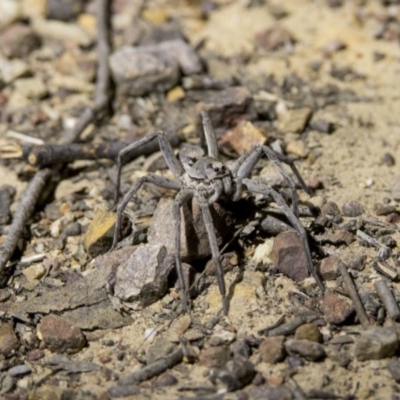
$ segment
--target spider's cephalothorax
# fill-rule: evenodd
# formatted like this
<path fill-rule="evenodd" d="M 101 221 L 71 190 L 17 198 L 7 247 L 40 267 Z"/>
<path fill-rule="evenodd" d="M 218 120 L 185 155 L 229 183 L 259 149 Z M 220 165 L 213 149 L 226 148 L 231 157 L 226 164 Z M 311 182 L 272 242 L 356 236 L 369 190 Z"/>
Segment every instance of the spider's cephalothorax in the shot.
<path fill-rule="evenodd" d="M 222 196 L 231 198 L 234 202 L 240 198 L 243 190 L 264 195 L 272 198 L 280 207 L 299 235 L 308 259 L 308 268 L 322 290 L 324 290 L 323 284 L 314 270 L 306 233 L 297 216 L 298 212 L 298 203 L 295 180 L 288 173 L 282 164 L 288 164 L 304 190 L 308 190 L 292 160 L 281 154 L 275 152 L 266 146 L 259 145 L 237 159 L 232 164 L 226 165 L 219 159 L 219 155 L 216 136 L 207 114 L 203 111 L 201 114 L 207 147 L 207 156 L 201 148 L 191 145 L 184 145 L 176 157 L 168 141 L 162 132 L 156 132 L 146 136 L 122 150 L 118 156 L 118 176 L 115 202 L 118 203 L 121 170 L 123 157 L 131 151 L 157 138 L 168 167 L 176 178 L 171 179 L 157 175 L 147 175 L 135 182 L 117 206 L 117 218 L 112 249 L 116 246 L 121 223 L 122 214 L 127 204 L 143 183 L 148 182 L 164 188 L 173 189 L 178 191 L 174 201 L 175 237 L 175 254 L 176 268 L 182 292 L 182 296 L 185 310 L 189 307 L 188 289 L 184 282 L 182 269 L 180 232 L 181 226 L 181 216 L 180 209 L 183 203 L 195 198 L 201 210 L 204 219 L 212 255 L 216 268 L 224 315 L 228 314 L 228 305 L 223 271 L 220 260 L 220 253 L 209 207 Z M 278 192 L 268 185 L 249 179 L 250 174 L 256 164 L 264 154 L 277 168 L 290 186 L 292 195 L 293 211 L 287 204 L 283 198 Z"/>

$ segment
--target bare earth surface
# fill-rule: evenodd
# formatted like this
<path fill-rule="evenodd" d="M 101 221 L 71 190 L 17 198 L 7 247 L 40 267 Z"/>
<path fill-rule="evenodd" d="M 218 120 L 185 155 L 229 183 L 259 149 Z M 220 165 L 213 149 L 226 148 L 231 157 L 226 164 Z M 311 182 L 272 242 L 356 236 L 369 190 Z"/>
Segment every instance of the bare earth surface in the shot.
<path fill-rule="evenodd" d="M 207 109 L 219 136 L 221 152 L 227 160 L 249 150 L 249 142 L 271 144 L 293 158 L 305 182 L 312 188 L 311 197 L 299 189 L 302 210 L 314 210 L 299 219 L 311 237 L 313 259 L 327 289 L 323 295 L 312 277 L 297 282 L 281 272 L 276 258 L 277 239 L 259 224 L 271 209 L 283 219 L 278 207 L 258 199 L 248 202 L 248 219 L 234 220 L 234 231 L 253 221 L 253 226 L 223 242 L 230 307 L 229 316 L 223 317 L 216 277 L 207 275 L 193 300 L 191 316 L 182 314 L 173 272 L 160 299 L 147 307 L 116 296 L 111 300 L 125 311 L 122 315 L 114 310 L 105 288 L 112 266 L 127 260 L 130 254 L 119 252 L 94 257 L 108 250 L 110 242 L 93 255 L 89 246 L 114 224 L 114 213 L 99 219 L 99 213 L 111 209 L 115 188 L 115 162 L 111 160 L 77 160 L 56 171 L 54 192 L 38 205 L 18 245 L 9 281 L 0 291 L 0 394 L 7 399 L 105 399 L 121 397 L 129 399 L 320 399 L 400 399 L 399 325 L 382 298 L 377 293 L 375 283 L 383 278 L 396 299 L 400 300 L 399 271 L 400 171 L 400 95 L 400 8 L 395 1 L 228 1 L 113 1 L 113 52 L 123 45 L 156 45 L 170 33 L 173 39 L 184 37 L 193 52 L 191 61 L 200 69 L 160 90 L 155 83 L 140 96 L 126 92 L 120 80 L 116 85 L 112 117 L 87 128 L 80 139 L 88 143 L 116 140 L 129 141 L 160 128 L 183 141 L 198 143 L 200 110 Z M 24 144 L 27 138 L 39 138 L 45 143 L 60 143 L 62 133 L 71 128 L 92 100 L 96 63 L 94 2 L 66 1 L 62 3 L 83 5 L 79 14 L 62 23 L 70 33 L 58 38 L 44 22 L 63 19 L 55 12 L 45 20 L 44 1 L 22 1 L 12 23 L 1 8 L 15 4 L 9 0 L 0 5 L 0 88 L 0 157 L 9 144 Z M 174 235 L 167 215 L 152 218 L 160 197 L 172 197 L 174 192 L 145 187 L 129 207 L 128 215 L 140 228 L 133 244 L 147 241 L 147 228 L 161 235 Z M 16 191 L 10 212 L 14 214 L 20 197 L 36 169 L 23 160 L 0 158 L 0 190 L 10 184 Z M 126 192 L 134 181 L 151 170 L 170 177 L 158 154 L 138 157 L 124 167 L 122 193 Z M 185 352 L 181 363 L 143 382 L 122 380 L 181 347 Z M 10 55 L 7 45 L 19 35 L 6 32 L 23 21 L 41 41 L 23 54 Z M 340 268 L 341 262 L 351 274 L 368 318 L 362 325 Z M 283 181 L 269 163 L 262 161 L 254 172 L 286 194 Z M 297 328 L 269 336 L 262 331 L 284 317 L 286 323 L 303 317 Z M 204 87 L 190 88 L 183 80 L 197 75 L 206 76 L 221 84 L 211 92 Z M 378 250 L 356 235 L 361 230 L 391 250 L 389 256 L 378 259 Z M 232 87 L 246 91 L 247 108 L 240 106 L 237 91 L 222 100 L 222 92 Z M 194 257 L 188 261 L 200 274 L 208 260 Z M 0 246 L 8 235 L 11 219 L 0 226 Z M 249 131 L 240 142 L 244 121 L 251 120 Z M 289 261 L 296 271 L 299 256 L 295 254 Z M 20 262 L 37 253 L 38 261 Z M 73 27 L 84 32 L 73 37 Z"/>

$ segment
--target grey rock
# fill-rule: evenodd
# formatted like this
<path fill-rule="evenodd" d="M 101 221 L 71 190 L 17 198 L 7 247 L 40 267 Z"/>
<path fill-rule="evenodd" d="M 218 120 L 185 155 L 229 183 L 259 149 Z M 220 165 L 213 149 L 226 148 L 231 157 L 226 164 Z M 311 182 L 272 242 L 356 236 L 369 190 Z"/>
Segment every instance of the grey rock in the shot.
<path fill-rule="evenodd" d="M 319 269 L 320 275 L 323 280 L 334 280 L 338 277 L 340 260 L 337 256 L 332 255 L 327 257 L 322 260 Z"/>
<path fill-rule="evenodd" d="M 260 386 L 252 386 L 249 390 L 250 399 L 269 400 L 292 400 L 293 398 L 291 390 L 287 387 L 283 385 L 277 386 L 262 385 Z"/>
<path fill-rule="evenodd" d="M 230 350 L 234 357 L 239 355 L 246 358 L 249 358 L 251 354 L 251 350 L 250 347 L 246 341 L 247 340 L 241 339 L 243 340 L 238 340 L 231 344 L 230 346 Z"/>
<path fill-rule="evenodd" d="M 7 356 L 19 347 L 19 341 L 14 331 L 11 323 L 3 323 L 1 327 L 0 328 L 0 354 Z"/>
<path fill-rule="evenodd" d="M 275 238 L 272 253 L 272 259 L 278 270 L 290 278 L 296 281 L 301 281 L 308 277 L 308 262 L 304 248 L 298 235 L 293 232 L 282 232 Z"/>
<path fill-rule="evenodd" d="M 285 357 L 286 353 L 284 345 L 285 340 L 285 336 L 277 336 L 273 337 L 268 337 L 261 342 L 259 346 L 259 352 L 261 357 L 264 362 L 272 364 L 276 364 L 277 362 L 282 361 Z"/>
<path fill-rule="evenodd" d="M 391 195 L 394 200 L 399 201 L 400 201 L 400 176 L 396 176 L 393 180 L 391 186 Z"/>
<path fill-rule="evenodd" d="M 303 325 L 302 325 L 296 329 L 295 335 L 295 339 L 304 339 L 320 343 L 322 342 L 322 335 L 319 329 L 315 324 L 311 323 L 307 323 Z"/>
<path fill-rule="evenodd" d="M 364 210 L 360 203 L 356 201 L 349 201 L 351 202 L 344 203 L 342 206 L 342 211 L 345 216 L 350 217 L 356 217 L 361 215 L 364 211 Z"/>
<path fill-rule="evenodd" d="M 337 325 L 341 324 L 345 322 L 354 314 L 354 308 L 350 300 L 333 292 L 327 291 L 324 295 L 323 304 L 322 306 L 324 315 L 327 322 Z"/>
<path fill-rule="evenodd" d="M 356 358 L 361 361 L 376 359 L 381 359 L 393 356 L 397 349 L 399 344 L 396 332 L 394 329 L 379 327 L 368 329 L 369 330 L 362 331 L 360 336 L 356 341 L 354 350 Z"/>
<path fill-rule="evenodd" d="M 181 208 L 181 217 L 182 221 L 181 228 L 181 256 L 183 261 L 188 262 L 192 260 L 206 257 L 211 254 L 207 233 L 201 212 L 195 200 L 194 200 L 190 206 L 186 204 Z M 174 254 L 175 248 L 175 224 L 173 214 L 173 199 L 163 198 L 158 204 L 153 216 L 153 220 L 148 232 L 148 243 L 155 245 L 162 245 L 166 247 L 169 254 Z M 221 244 L 230 227 L 232 220 L 220 204 L 214 203 L 211 207 L 211 211 L 213 219 L 213 224 L 216 231 L 218 244 Z"/>
<path fill-rule="evenodd" d="M 149 348 L 146 354 L 146 358 L 147 364 L 151 364 L 152 363 L 158 359 L 163 357 L 170 353 L 174 350 L 175 346 L 174 344 L 167 340 L 159 336 Z"/>
<path fill-rule="evenodd" d="M 159 377 L 155 383 L 155 386 L 158 387 L 164 387 L 176 385 L 178 383 L 178 379 L 173 375 L 169 373 L 165 373 Z"/>
<path fill-rule="evenodd" d="M 16 377 L 24 375 L 31 373 L 31 369 L 28 365 L 24 364 L 23 364 L 12 367 L 8 370 L 8 374 L 12 377 Z"/>
<path fill-rule="evenodd" d="M 122 261 L 117 270 L 115 275 L 114 296 L 122 300 L 132 302 L 132 308 L 138 308 L 145 307 L 157 300 L 164 294 L 167 288 L 167 279 L 169 274 L 173 267 L 172 257 L 168 257 L 166 248 L 161 244 L 145 244 L 137 247 L 135 251 L 125 260 Z"/>
<path fill-rule="evenodd" d="M 67 21 L 72 19 L 76 17 L 79 13 L 83 11 L 84 6 L 85 2 L 84 0 L 47 0 L 47 18 L 59 20 L 63 21 Z"/>
<path fill-rule="evenodd" d="M 321 213 L 324 215 L 328 215 L 333 216 L 340 215 L 340 211 L 338 206 L 335 202 L 331 201 L 328 201 L 323 205 L 321 209 Z"/>
<path fill-rule="evenodd" d="M 140 391 L 138 387 L 134 385 L 117 385 L 119 386 L 114 386 L 108 389 L 107 391 L 108 395 L 112 398 L 122 398 L 130 396 L 139 395 Z"/>
<path fill-rule="evenodd" d="M 229 346 L 224 346 L 210 347 L 204 348 L 201 352 L 199 359 L 199 365 L 211 368 L 216 368 L 221 367 L 229 361 L 230 357 L 230 353 Z"/>
<path fill-rule="evenodd" d="M 288 353 L 293 356 L 299 356 L 311 361 L 315 361 L 323 359 L 326 356 L 324 348 L 321 344 L 309 340 L 303 339 L 290 339 L 285 342 L 285 348 Z"/>
<path fill-rule="evenodd" d="M 391 374 L 394 380 L 398 383 L 400 383 L 400 362 L 398 358 L 397 357 L 393 357 L 389 362 L 387 366 L 387 367 Z"/>
<path fill-rule="evenodd" d="M 125 46 L 113 53 L 110 57 L 110 67 L 114 78 L 124 95 L 141 96 L 155 90 L 162 92 L 171 88 L 178 83 L 180 75 L 180 70 L 186 75 L 188 75 L 200 72 L 202 67 L 200 60 L 194 50 L 186 43 L 182 40 L 170 40 L 154 45 L 143 46 L 137 47 Z"/>

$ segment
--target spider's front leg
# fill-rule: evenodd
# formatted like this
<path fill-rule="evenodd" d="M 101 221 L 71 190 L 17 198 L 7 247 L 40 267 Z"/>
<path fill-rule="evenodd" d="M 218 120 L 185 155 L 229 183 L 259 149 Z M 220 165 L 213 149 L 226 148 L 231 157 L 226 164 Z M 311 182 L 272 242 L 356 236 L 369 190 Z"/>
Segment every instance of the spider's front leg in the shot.
<path fill-rule="evenodd" d="M 289 166 L 304 190 L 310 195 L 310 192 L 294 163 L 291 159 L 281 154 L 274 151 L 267 146 L 263 145 L 264 146 L 259 145 L 252 148 L 248 153 L 241 156 L 232 164 L 230 168 L 232 172 L 237 178 L 239 182 L 243 179 L 249 177 L 253 169 L 262 156 L 265 155 L 274 164 L 286 181 L 291 189 L 292 195 L 293 211 L 296 217 L 298 215 L 298 197 L 296 189 L 296 183 L 283 166 L 282 163 L 289 165 Z M 239 185 L 233 198 L 236 200 L 239 198 L 241 193 Z"/>
<path fill-rule="evenodd" d="M 254 182 L 250 179 L 246 178 L 242 180 L 243 185 L 251 192 L 262 194 L 267 196 L 271 196 L 274 200 L 280 207 L 297 232 L 300 237 L 302 244 L 306 254 L 307 260 L 307 266 L 310 274 L 313 276 L 323 293 L 324 291 L 324 286 L 317 273 L 313 265 L 312 260 L 311 252 L 309 246 L 307 234 L 304 228 L 301 224 L 298 218 L 286 203 L 284 199 L 277 191 L 266 185 Z"/>

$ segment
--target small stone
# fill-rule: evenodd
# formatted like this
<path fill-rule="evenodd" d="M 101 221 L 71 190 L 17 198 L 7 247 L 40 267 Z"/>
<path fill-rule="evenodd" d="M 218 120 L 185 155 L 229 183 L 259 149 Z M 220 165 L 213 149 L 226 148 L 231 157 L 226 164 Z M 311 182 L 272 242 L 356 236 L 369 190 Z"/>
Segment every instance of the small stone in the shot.
<path fill-rule="evenodd" d="M 16 90 L 28 98 L 33 99 L 41 99 L 46 96 L 47 92 L 47 88 L 45 84 L 42 79 L 36 78 L 21 78 L 14 82 Z"/>
<path fill-rule="evenodd" d="M 276 336 L 274 337 L 267 337 L 260 343 L 259 348 L 260 355 L 263 361 L 270 364 L 275 364 L 280 361 L 282 361 L 285 357 L 286 353 L 284 345 L 285 340 L 285 336 Z"/>
<path fill-rule="evenodd" d="M 354 313 L 354 308 L 350 300 L 344 297 L 330 291 L 326 291 L 324 295 L 323 304 L 322 306 L 324 315 L 327 322 L 333 324 L 337 325 L 345 323 Z"/>
<path fill-rule="evenodd" d="M 221 144 L 228 143 L 238 154 L 242 154 L 251 150 L 254 146 L 258 145 L 262 145 L 266 142 L 266 138 L 261 131 L 254 125 L 250 122 L 246 121 L 242 121 L 232 130 L 230 130 L 224 134 L 221 140 Z"/>
<path fill-rule="evenodd" d="M 398 358 L 397 357 L 393 357 L 388 364 L 387 367 L 389 370 L 393 378 L 396 382 L 396 383 L 400 383 L 400 362 Z"/>
<path fill-rule="evenodd" d="M 351 258 L 345 261 L 345 265 L 346 265 L 348 269 L 353 269 L 357 271 L 361 271 L 364 269 L 366 260 L 366 256 L 363 254 L 362 254 Z"/>
<path fill-rule="evenodd" d="M 164 294 L 167 289 L 167 282 L 169 274 L 173 267 L 172 257 L 167 257 L 167 251 L 164 245 L 141 244 L 126 260 L 121 260 L 121 264 L 119 265 L 115 275 L 114 295 L 118 298 L 122 300 L 131 302 L 131 306 L 135 309 L 140 309 L 147 306 L 160 299 Z"/>
<path fill-rule="evenodd" d="M 169 341 L 168 341 L 161 337 L 155 339 L 154 343 L 149 347 L 146 353 L 146 358 L 147 364 L 150 364 L 163 357 L 164 357 L 170 353 L 175 349 L 175 345 Z"/>
<path fill-rule="evenodd" d="M 399 201 L 400 201 L 400 176 L 396 176 L 393 180 L 391 186 L 391 195 L 394 200 Z"/>
<path fill-rule="evenodd" d="M 281 122 L 279 128 L 281 132 L 286 133 L 299 133 L 303 132 L 307 124 L 310 119 L 313 111 L 309 108 L 300 108 L 298 109 L 293 109 L 289 111 Z"/>
<path fill-rule="evenodd" d="M 28 26 L 23 24 L 17 23 L 19 24 L 14 24 L 0 34 L 0 49 L 3 54 L 8 58 L 22 58 L 26 57 L 34 50 L 41 46 L 41 42 L 40 37 Z"/>
<path fill-rule="evenodd" d="M 29 65 L 25 62 L 19 59 L 15 59 L 11 61 L 3 60 L 0 64 L 0 77 L 2 81 L 8 84 L 21 77 L 27 75 L 30 71 Z M 14 93 L 10 98 L 8 102 L 8 108 L 14 109 L 18 109 L 22 101 L 27 101 L 26 98 L 21 99 L 22 95 L 19 93 Z"/>
<path fill-rule="evenodd" d="M 52 19 L 64 21 L 68 21 L 74 18 L 83 11 L 85 0 L 47 0 L 47 18 Z"/>
<path fill-rule="evenodd" d="M 181 86 L 177 86 L 168 91 L 166 97 L 168 102 L 175 102 L 183 99 L 184 97 L 185 99 L 185 92 Z"/>
<path fill-rule="evenodd" d="M 223 331 L 218 331 L 213 334 L 210 338 L 208 342 L 210 346 L 220 346 L 224 344 L 229 344 L 235 341 L 236 339 L 236 334 L 233 332 L 222 330 Z"/>
<path fill-rule="evenodd" d="M 146 21 L 151 23 L 154 24 L 160 25 L 166 23 L 169 18 L 169 16 L 166 10 L 162 8 L 155 8 L 153 9 L 145 9 L 142 13 L 142 18 Z"/>
<path fill-rule="evenodd" d="M 227 363 L 231 357 L 230 354 L 229 346 L 218 346 L 216 347 L 207 347 L 202 350 L 199 357 L 199 365 L 201 365 L 210 368 L 217 368 L 221 367 Z"/>
<path fill-rule="evenodd" d="M 278 24 L 277 24 L 262 32 L 258 33 L 255 38 L 256 43 L 261 47 L 267 51 L 273 51 L 285 46 L 296 43 L 293 34 L 286 28 Z"/>
<path fill-rule="evenodd" d="M 275 239 L 271 258 L 278 270 L 290 278 L 296 281 L 301 281 L 308 277 L 308 264 L 306 254 L 299 236 L 293 232 L 281 232 Z"/>
<path fill-rule="evenodd" d="M 105 211 L 97 211 L 94 216 L 92 222 L 90 223 L 84 236 L 84 245 L 85 249 L 91 257 L 95 257 L 108 251 L 112 244 L 114 234 L 114 230 L 116 219 L 116 214 L 111 212 Z"/>
<path fill-rule="evenodd" d="M 296 329 L 295 336 L 296 339 L 303 339 L 319 343 L 323 342 L 322 341 L 322 335 L 319 329 L 315 324 L 311 323 L 307 323 L 303 325 L 302 325 Z"/>
<path fill-rule="evenodd" d="M 24 275 L 28 281 L 32 282 L 39 279 L 45 275 L 46 271 L 45 267 L 41 264 L 34 264 L 24 269 L 23 272 Z"/>
<path fill-rule="evenodd" d="M 184 262 L 189 262 L 194 259 L 199 259 L 209 256 L 211 252 L 209 245 L 208 237 L 203 218 L 196 201 L 194 199 L 191 205 L 184 204 L 181 210 L 181 216 L 182 220 L 181 229 L 181 257 Z M 159 202 L 155 211 L 154 211 L 152 223 L 148 231 L 148 243 L 162 245 L 166 247 L 169 254 L 174 254 L 175 248 L 175 224 L 173 214 L 173 200 L 168 198 L 162 198 Z M 227 234 L 232 221 L 230 217 L 219 203 L 215 203 L 210 207 L 213 220 L 213 224 L 216 232 L 218 244 L 222 243 L 223 239 Z"/>
<path fill-rule="evenodd" d="M 395 158 L 394 157 L 391 153 L 386 153 L 382 156 L 381 161 L 381 163 L 388 166 L 394 166 L 396 162 Z"/>
<path fill-rule="evenodd" d="M 200 340 L 204 338 L 204 334 L 200 331 L 196 329 L 189 329 L 183 334 L 183 338 L 190 342 L 196 341 Z"/>
<path fill-rule="evenodd" d="M 338 276 L 339 272 L 338 268 L 341 261 L 339 257 L 332 255 L 327 257 L 322 260 L 319 269 L 320 275 L 323 280 L 335 280 Z"/>
<path fill-rule="evenodd" d="M 329 201 L 325 203 L 321 209 L 321 213 L 324 215 L 335 216 L 340 215 L 340 211 L 338 206 L 335 202 L 331 201 Z"/>
<path fill-rule="evenodd" d="M 237 340 L 230 345 L 230 351 L 234 357 L 238 355 L 243 356 L 241 357 L 249 358 L 251 354 L 251 350 L 249 344 L 245 341 L 247 340 Z"/>
<path fill-rule="evenodd" d="M 363 214 L 364 210 L 360 203 L 356 201 L 349 201 L 351 202 L 344 203 L 342 206 L 342 211 L 345 216 L 350 217 L 355 217 L 359 216 Z"/>
<path fill-rule="evenodd" d="M 36 349 L 32 349 L 27 355 L 27 359 L 29 362 L 33 362 L 38 360 L 44 357 L 44 353 L 42 350 Z"/>
<path fill-rule="evenodd" d="M 283 385 L 274 386 L 268 385 L 262 385 L 260 386 L 251 386 L 248 392 L 250 396 L 250 399 L 267 400 L 293 400 L 294 398 L 291 390 L 287 386 Z"/>
<path fill-rule="evenodd" d="M 396 205 L 387 205 L 379 203 L 375 203 L 373 207 L 373 209 L 376 215 L 379 216 L 386 216 L 396 211 L 397 208 Z"/>
<path fill-rule="evenodd" d="M 0 3 L 0 30 L 6 27 L 19 18 L 21 10 L 20 9 L 20 3 L 19 1 L 11 0 L 1 0 Z"/>
<path fill-rule="evenodd" d="M 287 153 L 295 155 L 299 157 L 304 158 L 308 156 L 309 152 L 309 150 L 303 140 L 294 140 L 296 141 L 291 141 L 287 144 L 286 149 Z"/>
<path fill-rule="evenodd" d="M 381 359 L 393 356 L 397 349 L 399 344 L 396 332 L 394 329 L 379 327 L 374 328 L 362 331 L 360 335 L 356 340 L 354 351 L 357 359 L 361 361 Z"/>
<path fill-rule="evenodd" d="M 130 396 L 134 396 L 140 394 L 140 391 L 138 387 L 134 385 L 117 385 L 119 386 L 114 386 L 107 389 L 107 391 L 108 395 L 112 398 L 124 398 Z"/>
<path fill-rule="evenodd" d="M 252 96 L 250 92 L 247 88 L 238 86 L 239 87 L 229 87 L 222 90 L 195 90 L 190 93 L 193 100 L 198 102 L 196 107 L 199 112 L 202 110 L 207 112 L 212 122 L 213 128 L 230 128 L 235 126 L 242 120 L 251 121 L 256 119 L 257 114 Z"/>
<path fill-rule="evenodd" d="M 324 133 L 331 134 L 335 129 L 335 125 L 331 122 L 324 120 L 312 120 L 309 125 L 311 129 Z"/>
<path fill-rule="evenodd" d="M 320 360 L 326 356 L 324 348 L 322 345 L 313 341 L 302 339 L 288 339 L 285 343 L 285 348 L 288 353 L 293 356 L 299 356 L 304 358 L 310 361 L 315 361 Z"/>
<path fill-rule="evenodd" d="M 79 352 L 85 345 L 86 341 L 82 333 L 80 328 L 72 325 L 59 316 L 54 315 L 50 315 L 43 317 L 38 327 L 38 338 L 43 341 L 46 347 L 50 350 L 57 353 L 64 353 L 71 354 Z"/>
<path fill-rule="evenodd" d="M 23 364 L 12 367 L 8 370 L 8 374 L 12 377 L 16 377 L 24 375 L 31 373 L 31 369 L 28 365 L 24 364 Z"/>
<path fill-rule="evenodd" d="M 18 349 L 19 345 L 19 340 L 15 333 L 11 324 L 12 323 L 3 323 L 0 328 L 0 354 L 7 356 L 13 352 L 13 351 Z"/>
<path fill-rule="evenodd" d="M 178 383 L 178 379 L 173 375 L 170 373 L 164 373 L 156 380 L 155 385 L 157 387 L 166 387 L 175 385 Z"/>

